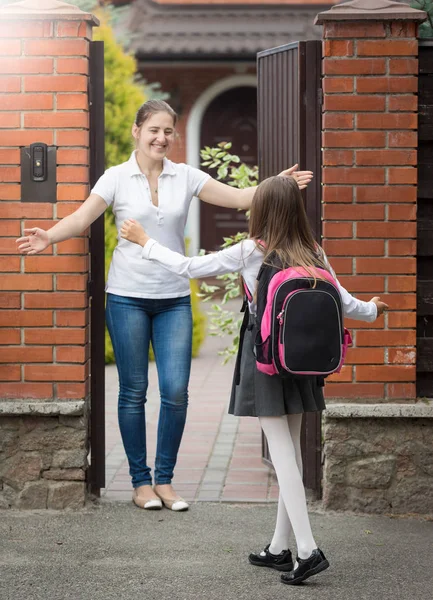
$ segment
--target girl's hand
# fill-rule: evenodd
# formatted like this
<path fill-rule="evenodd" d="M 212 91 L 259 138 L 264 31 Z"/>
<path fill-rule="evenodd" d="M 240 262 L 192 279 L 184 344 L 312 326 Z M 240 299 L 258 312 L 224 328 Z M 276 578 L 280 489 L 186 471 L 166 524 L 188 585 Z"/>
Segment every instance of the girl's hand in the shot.
<path fill-rule="evenodd" d="M 144 246 L 150 238 L 146 233 L 140 223 L 133 219 L 128 219 L 124 221 L 124 222 L 120 230 L 121 237 L 131 242 Z"/>
<path fill-rule="evenodd" d="M 49 237 L 47 231 L 40 228 L 32 228 L 30 229 L 24 229 L 25 236 L 17 239 L 16 242 L 18 246 L 18 250 L 23 254 L 31 255 L 39 253 L 46 249 L 50 243 Z"/>
<path fill-rule="evenodd" d="M 376 305 L 377 309 L 377 316 L 380 316 L 382 313 L 390 307 L 385 303 L 381 301 L 380 302 L 380 297 L 374 297 L 370 300 Z"/>
<path fill-rule="evenodd" d="M 298 171 L 299 165 L 297 164 L 292 167 L 279 173 L 279 176 L 292 176 L 296 181 L 300 190 L 305 189 L 311 181 L 313 177 L 313 171 Z"/>

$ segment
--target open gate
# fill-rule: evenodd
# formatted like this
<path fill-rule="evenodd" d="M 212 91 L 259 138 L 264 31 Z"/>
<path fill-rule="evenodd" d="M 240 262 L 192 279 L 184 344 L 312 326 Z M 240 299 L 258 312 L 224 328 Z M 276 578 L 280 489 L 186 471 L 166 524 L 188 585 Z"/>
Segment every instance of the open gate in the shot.
<path fill-rule="evenodd" d="M 104 214 L 91 225 L 90 238 L 90 278 L 88 284 L 88 290 L 90 305 L 90 361 L 91 389 L 89 433 L 90 445 L 90 465 L 87 482 L 90 490 L 94 495 L 99 496 L 101 488 L 105 487 L 105 291 L 105 271 Z M 89 108 L 90 118 L 90 159 L 90 186 L 92 187 L 104 172 L 105 132 L 104 127 L 104 44 L 101 40 L 90 44 L 89 66 L 90 70 Z"/>
<path fill-rule="evenodd" d="M 303 193 L 306 209 L 316 238 L 320 243 L 321 237 L 321 46 L 321 41 L 303 41 L 289 44 L 261 52 L 257 56 L 258 92 L 258 126 L 259 172 L 261 180 L 276 174 L 298 162 L 300 170 L 311 170 L 315 173 L 313 181 Z M 306 488 L 313 491 L 316 497 L 321 496 L 321 413 L 306 413 L 302 433 L 302 445 L 304 472 L 304 481 Z M 262 433 L 263 460 L 271 462 L 266 442 Z"/>

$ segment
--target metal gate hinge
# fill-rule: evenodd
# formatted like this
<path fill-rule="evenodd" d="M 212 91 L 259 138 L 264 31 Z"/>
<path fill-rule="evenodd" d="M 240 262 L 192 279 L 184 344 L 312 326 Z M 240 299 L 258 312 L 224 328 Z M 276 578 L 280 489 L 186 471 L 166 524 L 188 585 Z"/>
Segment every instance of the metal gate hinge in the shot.
<path fill-rule="evenodd" d="M 318 88 L 317 95 L 318 99 L 318 103 L 321 107 L 323 103 L 323 92 L 322 88 Z"/>

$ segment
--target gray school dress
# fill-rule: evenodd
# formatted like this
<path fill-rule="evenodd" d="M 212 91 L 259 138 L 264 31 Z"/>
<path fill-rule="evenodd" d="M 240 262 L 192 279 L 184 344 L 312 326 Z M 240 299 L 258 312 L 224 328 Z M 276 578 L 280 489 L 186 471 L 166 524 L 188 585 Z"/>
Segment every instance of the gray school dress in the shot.
<path fill-rule="evenodd" d="M 260 372 L 257 368 L 253 350 L 254 344 L 253 331 L 254 319 L 248 313 L 247 309 L 241 333 L 241 341 L 236 364 L 228 413 L 237 416 L 251 416 L 255 417 L 268 416 L 278 416 L 308 412 L 322 411 L 326 408 L 323 394 L 324 384 L 323 379 L 315 376 L 299 378 L 282 378 L 278 375 L 270 376 Z"/>

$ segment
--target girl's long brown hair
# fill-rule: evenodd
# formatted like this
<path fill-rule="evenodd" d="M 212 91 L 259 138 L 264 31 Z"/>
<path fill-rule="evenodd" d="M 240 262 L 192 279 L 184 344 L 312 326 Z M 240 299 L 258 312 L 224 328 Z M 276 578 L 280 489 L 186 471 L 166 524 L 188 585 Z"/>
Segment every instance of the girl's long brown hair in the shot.
<path fill-rule="evenodd" d="M 281 268 L 296 267 L 304 267 L 309 274 L 315 278 L 321 276 L 315 271 L 317 267 L 329 270 L 325 262 L 323 252 L 314 239 L 297 182 L 292 177 L 274 176 L 263 181 L 257 188 L 252 201 L 249 224 L 249 237 L 255 240 L 264 253 L 264 262 L 270 262 L 272 253 L 277 254 Z"/>

